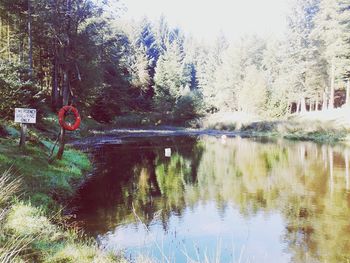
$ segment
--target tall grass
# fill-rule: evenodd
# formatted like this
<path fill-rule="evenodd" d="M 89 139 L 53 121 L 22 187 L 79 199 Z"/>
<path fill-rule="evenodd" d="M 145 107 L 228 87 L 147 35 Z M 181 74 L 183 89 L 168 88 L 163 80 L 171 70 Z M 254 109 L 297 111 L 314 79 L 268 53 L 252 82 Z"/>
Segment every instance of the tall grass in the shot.
<path fill-rule="evenodd" d="M 17 256 L 21 253 L 26 250 L 27 247 L 33 240 L 18 236 L 14 236 L 8 237 L 4 230 L 4 226 L 8 211 L 10 206 L 9 202 L 19 191 L 21 187 L 21 180 L 18 178 L 14 180 L 11 173 L 11 169 L 10 169 L 0 174 L 0 230 L 0 263 L 9 263 L 14 261 Z"/>
<path fill-rule="evenodd" d="M 21 185 L 21 181 L 19 178 L 15 179 L 13 179 L 13 177 L 11 173 L 11 169 L 9 169 L 1 174 L 0 177 L 0 190 L 1 188 L 0 195 L 0 207 L 7 206 L 8 201 L 16 194 L 19 192 Z"/>

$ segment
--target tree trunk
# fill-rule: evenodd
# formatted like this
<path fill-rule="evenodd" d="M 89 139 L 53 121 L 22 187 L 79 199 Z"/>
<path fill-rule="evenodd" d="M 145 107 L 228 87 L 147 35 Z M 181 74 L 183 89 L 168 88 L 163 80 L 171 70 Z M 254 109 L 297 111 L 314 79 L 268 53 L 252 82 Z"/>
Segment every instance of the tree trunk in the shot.
<path fill-rule="evenodd" d="M 297 103 L 296 112 L 297 113 L 301 112 L 300 111 L 300 99 Z"/>
<path fill-rule="evenodd" d="M 301 112 L 304 113 L 306 112 L 306 106 L 305 97 L 302 97 L 301 100 L 300 105 L 301 103 Z"/>
<path fill-rule="evenodd" d="M 329 109 L 333 109 L 334 107 L 334 101 L 335 85 L 335 67 L 334 60 L 333 58 L 331 69 L 331 82 L 330 91 L 329 106 L 328 104 Z"/>
<path fill-rule="evenodd" d="M 327 108 L 327 98 L 325 90 L 323 93 L 323 100 L 322 107 L 322 111 L 325 111 Z"/>
<path fill-rule="evenodd" d="M 65 68 L 63 71 L 63 83 L 62 100 L 62 104 L 63 106 L 68 105 L 69 101 L 69 96 L 70 92 L 69 87 L 70 87 L 69 83 L 69 79 L 68 72 Z"/>
<path fill-rule="evenodd" d="M 56 112 L 59 105 L 58 104 L 59 100 L 59 96 L 58 77 L 58 66 L 57 59 L 55 56 L 53 64 L 52 78 L 52 82 L 51 105 L 53 111 Z M 55 55 L 56 57 L 56 54 Z"/>
<path fill-rule="evenodd" d="M 63 156 L 65 145 L 65 131 L 62 127 L 61 129 L 59 139 L 59 147 L 56 158 L 59 160 L 61 160 Z"/>
<path fill-rule="evenodd" d="M 63 81 L 62 90 L 62 105 L 64 106 L 69 104 L 70 88 L 70 74 L 69 63 L 67 62 L 68 58 L 70 42 L 71 41 L 70 37 L 71 17 L 71 0 L 67 0 L 67 1 L 66 5 L 67 9 L 66 17 L 68 20 L 67 28 L 66 29 L 67 39 L 64 45 L 63 52 L 63 59 L 65 60 L 64 64 L 62 68 Z M 65 141 L 65 131 L 62 127 L 61 130 L 59 141 L 59 149 L 57 155 L 57 159 L 62 159 L 63 153 L 64 153 Z"/>
<path fill-rule="evenodd" d="M 68 73 L 66 69 L 63 69 L 63 93 L 62 91 L 63 99 L 63 106 L 68 105 L 69 101 L 69 86 Z M 65 131 L 62 127 L 61 130 L 59 140 L 59 149 L 57 155 L 57 159 L 62 159 L 64 151 L 65 145 Z"/>
<path fill-rule="evenodd" d="M 349 107 L 350 105 L 350 79 L 347 79 L 346 94 L 346 106 Z"/>
<path fill-rule="evenodd" d="M 33 52 L 32 35 L 32 15 L 31 4 L 31 0 L 28 0 L 28 38 L 29 52 L 28 56 L 29 72 L 30 78 L 34 77 L 33 76 Z"/>
<path fill-rule="evenodd" d="M 318 111 L 318 106 L 319 102 L 318 99 L 319 99 L 317 95 L 315 103 L 315 111 Z"/>

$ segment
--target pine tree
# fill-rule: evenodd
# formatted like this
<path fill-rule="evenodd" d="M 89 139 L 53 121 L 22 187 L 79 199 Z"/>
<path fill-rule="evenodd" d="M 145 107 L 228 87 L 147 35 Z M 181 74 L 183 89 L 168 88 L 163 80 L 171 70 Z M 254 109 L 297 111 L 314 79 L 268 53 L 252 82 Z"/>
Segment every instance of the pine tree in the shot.
<path fill-rule="evenodd" d="M 344 2 L 337 0 L 321 0 L 319 11 L 315 18 L 315 28 L 313 32 L 313 38 L 317 41 L 319 50 L 327 68 L 327 80 L 329 96 L 329 101 L 328 105 L 330 109 L 334 107 L 334 97 L 336 86 L 340 86 L 339 82 L 342 82 L 342 78 L 347 75 L 349 62 L 347 54 L 343 54 L 347 50 L 349 50 L 346 38 L 346 23 L 343 15 L 345 10 L 342 10 L 342 5 L 344 9 Z"/>
<path fill-rule="evenodd" d="M 154 79 L 155 83 L 154 88 L 155 95 L 154 98 L 156 107 L 159 111 L 164 112 L 171 112 L 175 106 L 179 99 L 189 88 L 189 84 L 190 80 L 185 70 L 185 66 L 183 62 L 183 56 L 176 42 L 167 46 L 166 49 L 159 59 L 157 65 Z"/>
<path fill-rule="evenodd" d="M 311 97 L 314 89 L 311 84 L 310 78 L 313 74 L 312 69 L 315 65 L 315 60 L 314 46 L 311 37 L 311 33 L 314 26 L 313 19 L 318 9 L 318 0 L 296 0 L 291 13 L 288 18 L 288 32 L 286 41 L 287 45 L 287 59 L 289 67 L 287 70 L 290 84 L 292 87 L 289 100 L 296 103 L 298 105 L 297 110 L 306 111 L 306 98 Z"/>

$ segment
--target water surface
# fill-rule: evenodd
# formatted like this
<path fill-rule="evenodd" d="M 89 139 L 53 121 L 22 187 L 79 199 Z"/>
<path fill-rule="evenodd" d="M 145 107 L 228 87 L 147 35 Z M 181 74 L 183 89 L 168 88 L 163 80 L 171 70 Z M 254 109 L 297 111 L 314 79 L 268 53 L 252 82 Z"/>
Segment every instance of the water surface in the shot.
<path fill-rule="evenodd" d="M 350 207 L 349 150 L 342 146 L 319 145 L 308 142 L 273 141 L 236 138 L 225 139 L 202 136 L 163 137 L 129 138 L 122 144 L 105 144 L 90 149 L 94 167 L 93 175 L 80 190 L 75 201 L 77 220 L 87 233 L 97 239 L 101 247 L 110 251 L 124 250 L 126 255 L 132 259 L 144 255 L 166 262 L 214 261 L 227 262 L 348 262 L 350 258 Z M 172 148 L 172 157 L 165 157 L 164 148 Z"/>

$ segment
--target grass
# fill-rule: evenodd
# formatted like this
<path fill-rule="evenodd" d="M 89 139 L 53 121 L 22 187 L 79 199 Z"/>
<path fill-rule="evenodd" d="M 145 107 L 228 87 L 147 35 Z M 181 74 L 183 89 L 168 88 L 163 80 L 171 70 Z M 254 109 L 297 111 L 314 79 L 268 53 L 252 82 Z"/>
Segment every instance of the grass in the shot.
<path fill-rule="evenodd" d="M 293 133 L 284 135 L 284 138 L 291 140 L 308 141 L 312 141 L 322 143 L 322 142 L 335 143 L 345 140 L 346 136 L 347 136 L 347 132 L 343 131 L 318 131 L 314 132 L 308 132 L 310 133 L 301 132 Z"/>
<path fill-rule="evenodd" d="M 230 131 L 239 130 L 243 127 L 249 124 L 262 121 L 259 117 L 254 115 L 241 112 L 235 112 L 237 113 L 229 112 L 220 112 L 207 116 L 208 117 L 202 119 L 200 124 L 199 125 L 201 128 L 208 129 L 226 130 Z"/>
<path fill-rule="evenodd" d="M 86 239 L 82 233 L 68 225 L 62 214 L 62 203 L 73 195 L 76 185 L 83 180 L 85 172 L 92 168 L 88 156 L 67 146 L 62 160 L 58 160 L 50 164 L 48 162 L 49 153 L 53 144 L 46 134 L 37 129 L 31 129 L 25 151 L 19 149 L 16 128 L 2 124 L 0 139 L 0 171 L 4 171 L 0 176 L 0 263 L 21 262 L 49 262 L 55 263 L 72 262 L 83 263 L 94 262 L 98 263 L 121 262 L 122 258 L 104 252 L 100 250 L 94 240 Z M 7 169 L 11 166 L 11 171 Z"/>
<path fill-rule="evenodd" d="M 48 163 L 48 155 L 52 146 L 51 142 L 47 140 L 43 140 L 36 142 L 29 142 L 26 148 L 25 152 L 21 151 L 18 146 L 16 141 L 11 139 L 0 139 L 0 170 L 6 170 L 10 165 L 17 174 L 21 174 L 25 192 L 25 196 L 32 200 L 34 205 L 43 205 L 49 208 L 53 203 L 52 198 L 59 201 L 69 198 L 74 192 L 74 186 L 82 180 L 84 172 L 90 169 L 91 165 L 87 156 L 84 154 L 68 147 L 64 154 L 64 158 L 51 164 Z"/>
<path fill-rule="evenodd" d="M 19 237 L 9 238 L 5 235 L 4 226 L 5 225 L 9 207 L 8 208 L 8 203 L 20 189 L 20 179 L 13 179 L 11 175 L 10 170 L 9 170 L 0 175 L 0 190 L 1 188 L 0 197 L 0 263 L 14 262 L 17 255 L 23 251 L 27 245 L 27 243 L 24 239 Z"/>
<path fill-rule="evenodd" d="M 21 262 L 46 262 L 50 263 L 73 262 L 83 263 L 94 262 L 98 263 L 121 262 L 121 258 L 105 253 L 98 249 L 97 245 L 94 241 L 86 239 L 76 230 L 56 224 L 52 222 L 62 221 L 59 214 L 54 217 L 48 217 L 46 209 L 33 206 L 29 201 L 20 201 L 17 195 L 22 187 L 22 181 L 14 176 L 9 170 L 0 175 L 1 198 L 0 201 L 0 263 Z"/>
<path fill-rule="evenodd" d="M 202 122 L 201 127 L 222 130 L 232 130 L 240 132 L 244 135 L 250 137 L 281 137 L 292 140 L 302 140 L 313 141 L 323 143 L 334 143 L 344 141 L 346 141 L 350 132 L 350 110 L 347 108 L 339 108 L 341 109 L 328 110 L 324 112 L 311 112 L 300 114 L 295 114 L 283 119 L 275 120 L 260 119 L 257 117 L 252 115 L 241 113 L 219 113 L 209 116 Z"/>
<path fill-rule="evenodd" d="M 46 216 L 44 211 L 38 208 L 34 207 L 28 203 L 20 202 L 16 202 L 10 208 L 4 224 L 2 230 L 7 235 L 7 239 L 14 240 L 26 241 L 26 248 L 21 251 L 17 256 L 22 260 L 27 260 L 31 262 L 98 262 L 117 262 L 113 255 L 107 254 L 98 249 L 94 241 L 85 239 L 78 231 L 68 230 L 51 222 L 56 220 L 50 219 Z"/>

